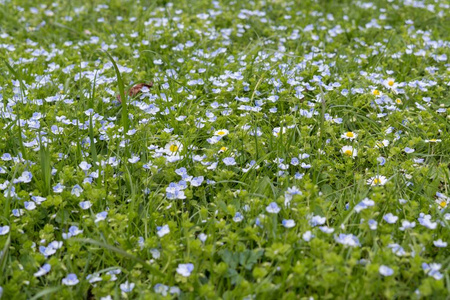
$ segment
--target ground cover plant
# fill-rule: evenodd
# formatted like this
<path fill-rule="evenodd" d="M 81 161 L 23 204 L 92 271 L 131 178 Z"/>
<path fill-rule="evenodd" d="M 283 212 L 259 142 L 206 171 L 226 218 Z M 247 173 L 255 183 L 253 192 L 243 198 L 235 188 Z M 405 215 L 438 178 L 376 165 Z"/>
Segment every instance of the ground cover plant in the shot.
<path fill-rule="evenodd" d="M 444 0 L 336 1 L 142 1 L 96 0 L 52 1 L 1 0 L 0 11 L 0 299 L 448 299 L 450 293 L 449 210 L 450 154 L 450 3 Z"/>

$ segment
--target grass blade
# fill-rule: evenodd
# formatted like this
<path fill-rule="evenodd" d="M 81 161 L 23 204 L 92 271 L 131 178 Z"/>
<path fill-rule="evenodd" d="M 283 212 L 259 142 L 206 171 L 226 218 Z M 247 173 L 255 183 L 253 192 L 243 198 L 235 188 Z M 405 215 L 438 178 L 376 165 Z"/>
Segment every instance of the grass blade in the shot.
<path fill-rule="evenodd" d="M 104 52 L 113 64 L 117 79 L 118 86 L 121 99 L 122 115 L 122 124 L 124 131 L 125 135 L 128 130 L 129 126 L 128 117 L 127 98 L 126 96 L 123 82 L 122 77 L 119 70 L 117 65 L 113 58 L 108 52 L 104 51 Z"/>

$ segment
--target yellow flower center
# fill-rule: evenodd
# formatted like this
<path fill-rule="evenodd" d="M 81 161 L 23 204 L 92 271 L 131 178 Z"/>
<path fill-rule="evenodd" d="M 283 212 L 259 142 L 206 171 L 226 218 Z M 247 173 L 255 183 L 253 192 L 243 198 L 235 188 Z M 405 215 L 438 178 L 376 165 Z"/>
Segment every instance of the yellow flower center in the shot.
<path fill-rule="evenodd" d="M 443 201 L 440 202 L 440 206 L 443 208 L 445 208 L 447 206 L 447 202 L 443 200 Z"/>
<path fill-rule="evenodd" d="M 223 147 L 220 148 L 220 151 L 224 152 L 225 151 L 229 148 L 223 146 Z"/>
<path fill-rule="evenodd" d="M 381 180 L 377 178 L 375 178 L 373 182 L 373 183 L 377 185 L 380 184 L 381 184 Z"/>
<path fill-rule="evenodd" d="M 222 130 L 221 130 L 217 132 L 218 133 L 216 134 L 221 136 L 226 134 L 226 132 Z"/>
<path fill-rule="evenodd" d="M 352 132 L 348 132 L 347 131 L 346 136 L 352 138 L 350 137 L 354 137 L 354 133 Z"/>
<path fill-rule="evenodd" d="M 169 147 L 169 150 L 172 152 L 176 152 L 177 151 L 179 147 L 177 145 L 173 144 Z"/>
<path fill-rule="evenodd" d="M 346 150 L 345 152 L 344 150 L 344 154 L 350 156 L 352 155 L 352 151 L 350 150 Z"/>
<path fill-rule="evenodd" d="M 402 100 L 398 98 L 396 100 L 397 105 L 398 104 L 402 104 Z"/>
<path fill-rule="evenodd" d="M 378 96 L 380 95 L 380 91 L 376 90 L 374 90 L 373 93 L 373 95 Z"/>
<path fill-rule="evenodd" d="M 436 142 L 438 140 L 434 139 L 430 139 L 429 141 L 432 142 Z"/>
<path fill-rule="evenodd" d="M 388 83 L 388 85 L 392 87 L 394 85 L 394 81 L 393 80 L 389 80 Z"/>

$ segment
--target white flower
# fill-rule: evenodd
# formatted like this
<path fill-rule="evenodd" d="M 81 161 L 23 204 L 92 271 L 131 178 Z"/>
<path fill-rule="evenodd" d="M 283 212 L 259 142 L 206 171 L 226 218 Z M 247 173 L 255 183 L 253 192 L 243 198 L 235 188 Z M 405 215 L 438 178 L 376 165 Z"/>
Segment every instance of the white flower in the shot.
<path fill-rule="evenodd" d="M 374 96 L 379 97 L 380 97 L 384 94 L 379 90 L 377 89 L 373 89 L 371 92 Z"/>
<path fill-rule="evenodd" d="M 185 277 L 189 277 L 194 268 L 194 265 L 192 263 L 188 263 L 186 264 L 179 264 L 176 270 L 178 274 Z"/>
<path fill-rule="evenodd" d="M 395 81 L 395 79 L 391 78 L 387 78 L 389 79 L 386 79 L 383 83 L 384 86 L 389 89 L 394 90 L 396 89 L 398 85 Z"/>
<path fill-rule="evenodd" d="M 378 148 L 383 148 L 388 146 L 389 145 L 389 141 L 385 139 L 386 140 L 378 141 L 376 142 L 375 147 Z"/>
<path fill-rule="evenodd" d="M 216 136 L 220 136 L 221 137 L 225 136 L 229 134 L 229 131 L 225 129 L 220 129 L 222 130 L 218 130 L 214 132 L 215 137 Z"/>
<path fill-rule="evenodd" d="M 341 135 L 341 138 L 352 140 L 357 138 L 357 134 L 356 133 L 349 131 L 351 132 L 346 132 Z"/>
<path fill-rule="evenodd" d="M 165 149 L 165 153 L 170 156 L 173 156 L 181 152 L 183 148 L 183 146 L 181 142 L 175 141 L 173 141 L 166 144 Z"/>
<path fill-rule="evenodd" d="M 389 266 L 381 265 L 379 268 L 379 273 L 384 276 L 390 276 L 394 274 L 394 270 L 388 267 Z"/>
<path fill-rule="evenodd" d="M 169 226 L 167 225 L 163 225 L 165 226 L 159 227 L 157 229 L 157 235 L 160 237 L 162 237 L 170 232 Z"/>
<path fill-rule="evenodd" d="M 341 150 L 342 154 L 344 154 L 346 156 L 356 157 L 357 155 L 357 150 L 355 149 L 351 146 L 343 146 Z"/>
<path fill-rule="evenodd" d="M 384 176 L 377 175 L 377 176 L 372 177 L 367 180 L 367 184 L 372 185 L 370 186 L 375 186 L 379 185 L 381 186 L 386 184 L 387 180 L 388 179 Z"/>

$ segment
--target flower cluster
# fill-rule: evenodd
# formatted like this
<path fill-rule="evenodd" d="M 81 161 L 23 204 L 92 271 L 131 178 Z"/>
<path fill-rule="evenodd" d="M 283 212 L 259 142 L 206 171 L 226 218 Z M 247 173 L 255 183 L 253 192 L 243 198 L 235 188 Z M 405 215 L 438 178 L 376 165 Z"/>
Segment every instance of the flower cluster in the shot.
<path fill-rule="evenodd" d="M 450 141 L 449 132 L 450 47 L 448 27 L 450 5 L 445 0 L 397 1 L 331 1 L 325 5 L 314 0 L 297 1 L 73 1 L 69 7 L 64 1 L 1 1 L 0 47 L 2 54 L 0 84 L 0 228 L 0 299 L 50 298 L 143 299 L 169 298 L 238 299 L 308 298 L 383 299 L 407 298 L 448 299 L 450 199 L 449 190 Z"/>

